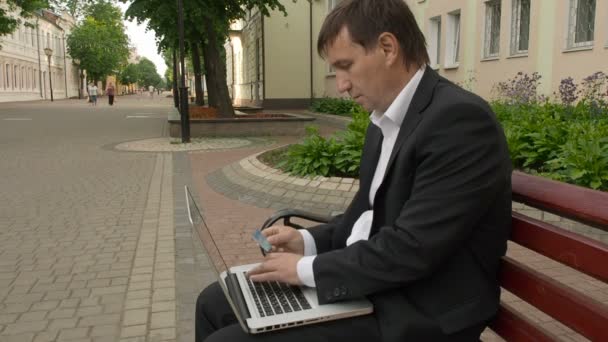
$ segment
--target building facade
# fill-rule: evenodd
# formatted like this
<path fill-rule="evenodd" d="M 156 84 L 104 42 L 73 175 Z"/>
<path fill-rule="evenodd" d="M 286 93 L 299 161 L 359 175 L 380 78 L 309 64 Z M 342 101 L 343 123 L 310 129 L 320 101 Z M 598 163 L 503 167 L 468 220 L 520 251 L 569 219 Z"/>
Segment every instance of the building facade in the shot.
<path fill-rule="evenodd" d="M 430 0 L 406 0 L 413 11 L 426 37 L 432 67 L 445 77 L 461 84 L 489 100 L 495 96 L 493 89 L 496 83 L 512 78 L 519 72 L 530 74 L 537 72 L 541 76 L 539 93 L 550 96 L 558 90 L 561 80 L 570 77 L 579 83 L 586 77 L 598 71 L 608 73 L 608 1 L 604 0 L 452 0 L 448 1 Z"/>
<path fill-rule="evenodd" d="M 46 99 L 51 99 L 51 84 L 54 99 L 60 99 L 78 96 L 78 68 L 67 54 L 66 39 L 75 23 L 74 19 L 66 14 L 60 15 L 44 10 L 29 19 L 22 18 L 21 22 L 13 33 L 0 37 L 0 43 L 2 47 L 0 51 L 0 102 L 24 101 Z M 46 47 L 51 54 L 50 61 L 45 52 Z"/>
<path fill-rule="evenodd" d="M 294 1 L 290 0 L 282 0 L 288 16 L 278 11 L 273 11 L 269 17 L 264 17 L 255 9 L 248 14 L 245 20 L 235 23 L 232 27 L 230 38 L 226 45 L 228 87 L 236 105 L 252 105 L 267 108 L 307 108 L 313 98 L 333 95 L 336 91 L 327 90 L 332 84 L 333 75 L 327 64 L 316 52 L 316 40 L 324 18 L 337 0 Z"/>
<path fill-rule="evenodd" d="M 409 5 L 426 37 L 432 67 L 445 77 L 490 100 L 494 97 L 493 88 L 497 83 L 512 78 L 519 72 L 530 74 L 537 72 L 541 76 L 539 92 L 548 96 L 557 91 L 561 80 L 570 77 L 579 83 L 586 77 L 598 71 L 608 72 L 608 0 L 403 0 Z M 316 52 L 316 40 L 324 18 L 341 0 L 327 0 L 301 1 L 283 0 L 288 16 L 276 11 L 269 17 L 263 17 L 255 10 L 248 14 L 246 20 L 234 24 L 226 47 L 228 85 L 236 105 L 254 105 L 269 108 L 306 108 L 313 98 L 347 96 L 337 93 L 334 74 L 330 67 Z"/>

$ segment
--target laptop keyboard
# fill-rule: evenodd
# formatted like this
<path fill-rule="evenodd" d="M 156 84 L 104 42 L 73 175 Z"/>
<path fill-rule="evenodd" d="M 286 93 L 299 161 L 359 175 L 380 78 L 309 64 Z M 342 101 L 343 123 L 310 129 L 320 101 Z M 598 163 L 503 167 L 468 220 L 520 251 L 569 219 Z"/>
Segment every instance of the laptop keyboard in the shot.
<path fill-rule="evenodd" d="M 310 305 L 299 287 L 277 282 L 253 282 L 246 277 L 249 288 L 253 296 L 259 315 L 263 317 L 286 313 L 311 309 Z"/>

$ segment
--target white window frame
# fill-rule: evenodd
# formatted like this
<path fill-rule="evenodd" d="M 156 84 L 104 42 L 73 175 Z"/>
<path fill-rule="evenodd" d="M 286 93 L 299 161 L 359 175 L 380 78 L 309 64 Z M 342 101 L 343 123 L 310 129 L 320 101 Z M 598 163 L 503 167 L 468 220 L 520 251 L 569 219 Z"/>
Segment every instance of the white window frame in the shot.
<path fill-rule="evenodd" d="M 502 2 L 501 0 L 489 0 L 485 2 L 485 21 L 484 30 L 483 59 L 491 59 L 498 58 L 500 54 L 500 34 L 501 28 Z M 498 5 L 499 10 L 498 17 L 496 18 L 492 9 L 494 5 Z M 497 39 L 496 43 L 497 45 L 497 51 L 491 52 L 493 39 Z M 498 21 L 498 26 L 495 25 L 496 21 Z M 493 31 L 493 27 L 497 29 Z"/>
<path fill-rule="evenodd" d="M 342 0 L 327 0 L 327 13 L 331 12 Z M 332 76 L 335 75 L 335 71 L 336 71 L 334 67 L 328 63 L 327 64 L 327 74 L 328 76 Z"/>
<path fill-rule="evenodd" d="M 511 43 L 510 52 L 512 56 L 521 55 L 527 55 L 528 53 L 530 41 L 530 33 L 531 11 L 531 0 L 527 0 L 528 8 L 528 29 L 527 27 L 528 43 L 526 49 L 520 49 L 520 45 L 522 37 L 521 32 L 522 26 L 522 0 L 513 0 L 512 5 L 511 30 Z"/>
<path fill-rule="evenodd" d="M 342 0 L 329 0 L 327 1 L 328 5 L 328 13 L 336 7 Z"/>
<path fill-rule="evenodd" d="M 597 16 L 597 1 L 594 2 L 594 7 L 595 5 L 593 22 L 591 22 L 593 31 L 593 39 L 585 41 L 576 42 L 576 38 L 578 19 L 578 11 L 581 0 L 569 0 L 568 21 L 567 34 L 566 49 L 575 49 L 593 47 L 595 36 L 595 19 Z"/>
<path fill-rule="evenodd" d="M 441 62 L 441 26 L 442 22 L 441 15 L 429 18 L 428 25 L 428 53 L 430 60 L 432 69 L 439 69 Z"/>
<path fill-rule="evenodd" d="M 459 10 L 448 13 L 447 18 L 446 37 L 445 60 L 444 68 L 455 68 L 459 66 L 460 57 L 461 49 L 460 43 L 461 35 L 461 27 L 462 23 L 461 18 L 461 11 Z"/>

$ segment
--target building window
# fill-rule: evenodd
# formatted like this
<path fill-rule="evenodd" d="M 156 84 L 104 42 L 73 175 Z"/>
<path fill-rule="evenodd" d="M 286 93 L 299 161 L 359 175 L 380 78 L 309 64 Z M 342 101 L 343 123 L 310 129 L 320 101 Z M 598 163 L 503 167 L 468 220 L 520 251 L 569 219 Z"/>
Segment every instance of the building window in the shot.
<path fill-rule="evenodd" d="M 342 0 L 328 0 L 328 12 L 335 8 Z"/>
<path fill-rule="evenodd" d="M 5 81 L 6 79 L 5 85 L 5 89 L 8 88 L 10 88 L 10 66 L 11 65 L 7 64 L 5 66 L 6 73 L 5 71 Z"/>
<path fill-rule="evenodd" d="M 342 0 L 328 0 L 328 12 L 329 12 L 335 8 Z M 333 74 L 335 73 L 335 69 L 332 65 L 328 64 L 328 68 L 327 70 L 329 74 Z"/>
<path fill-rule="evenodd" d="M 18 66 L 14 66 L 13 71 L 13 89 L 17 88 L 18 90 Z"/>
<path fill-rule="evenodd" d="M 428 42 L 428 46 L 429 50 L 428 52 L 430 59 L 432 67 L 437 68 L 440 64 L 441 60 L 440 59 L 441 33 L 441 16 L 437 16 L 429 19 L 429 23 Z"/>
<path fill-rule="evenodd" d="M 570 0 L 569 22 L 568 31 L 568 41 L 567 48 L 574 48 L 588 46 L 592 46 L 594 38 L 594 27 L 596 4 L 596 0 Z"/>
<path fill-rule="evenodd" d="M 456 11 L 448 14 L 447 19 L 447 30 L 446 37 L 447 35 L 446 50 L 446 66 L 455 66 L 459 63 L 460 43 L 460 38 L 461 20 L 460 11 Z"/>
<path fill-rule="evenodd" d="M 530 16 L 530 0 L 513 0 L 512 17 L 511 47 L 511 55 L 524 54 L 528 52 L 529 40 Z"/>
<path fill-rule="evenodd" d="M 484 53 L 484 58 L 496 57 L 499 55 L 500 41 L 500 32 L 501 10 L 501 0 L 492 0 L 490 1 L 486 1 L 485 26 Z"/>

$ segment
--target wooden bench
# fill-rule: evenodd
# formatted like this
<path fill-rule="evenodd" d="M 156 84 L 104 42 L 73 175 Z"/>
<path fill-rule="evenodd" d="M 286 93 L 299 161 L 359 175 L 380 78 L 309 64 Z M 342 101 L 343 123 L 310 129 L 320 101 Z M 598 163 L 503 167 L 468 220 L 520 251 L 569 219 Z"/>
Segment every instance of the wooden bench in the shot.
<path fill-rule="evenodd" d="M 590 340 L 595 341 L 608 341 L 608 306 L 573 288 L 565 285 L 509 256 L 504 256 L 499 276 L 501 286 L 521 299 Z M 511 241 L 588 275 L 605 284 L 608 283 L 608 245 L 598 241 L 514 211 L 512 215 L 513 223 Z M 592 190 L 521 173 L 516 171 L 512 175 L 513 187 L 513 200 L 531 207 L 591 226 L 604 231 L 608 231 L 608 193 Z M 496 317 L 490 326 L 495 333 L 508 341 L 554 341 L 559 340 L 558 336 L 502 300 L 501 306 Z M 327 222 L 331 217 L 312 214 L 298 210 L 283 210 L 276 213 L 265 222 L 262 229 L 268 227 L 282 219 L 285 225 L 303 228 L 293 222 L 294 217 L 317 222 Z"/>

